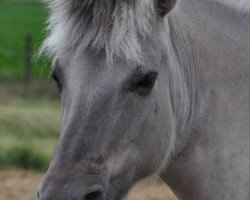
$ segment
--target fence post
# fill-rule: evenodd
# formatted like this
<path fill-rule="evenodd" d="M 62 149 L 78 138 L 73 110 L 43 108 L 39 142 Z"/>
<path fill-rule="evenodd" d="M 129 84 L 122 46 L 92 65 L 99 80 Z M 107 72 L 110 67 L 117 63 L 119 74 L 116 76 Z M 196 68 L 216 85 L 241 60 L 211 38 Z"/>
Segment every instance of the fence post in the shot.
<path fill-rule="evenodd" d="M 32 60 L 31 62 L 32 56 L 32 39 L 31 35 L 27 35 L 25 38 L 25 42 L 24 55 L 24 80 L 25 84 L 29 84 L 32 80 Z"/>

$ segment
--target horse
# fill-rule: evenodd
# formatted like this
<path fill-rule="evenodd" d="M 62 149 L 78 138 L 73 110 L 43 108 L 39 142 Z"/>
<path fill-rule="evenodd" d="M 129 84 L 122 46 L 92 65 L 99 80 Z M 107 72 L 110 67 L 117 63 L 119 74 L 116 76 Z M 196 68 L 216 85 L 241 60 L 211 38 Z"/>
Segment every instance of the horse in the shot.
<path fill-rule="evenodd" d="M 48 28 L 49 34 L 42 47 L 42 52 L 46 52 L 53 59 L 52 74 L 60 90 L 62 102 L 62 114 L 59 140 L 54 152 L 49 168 L 37 193 L 37 200 L 123 200 L 132 186 L 139 181 L 153 175 L 159 176 L 173 191 L 179 199 L 192 200 L 250 200 L 250 2 L 246 0 L 235 1 L 225 0 L 44 0 L 51 11 Z"/>

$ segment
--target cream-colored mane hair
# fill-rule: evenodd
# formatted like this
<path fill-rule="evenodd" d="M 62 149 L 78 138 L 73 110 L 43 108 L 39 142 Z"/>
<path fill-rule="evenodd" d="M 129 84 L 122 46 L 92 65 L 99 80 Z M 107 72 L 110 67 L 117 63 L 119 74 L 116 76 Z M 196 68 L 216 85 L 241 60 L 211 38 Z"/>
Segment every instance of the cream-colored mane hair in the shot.
<path fill-rule="evenodd" d="M 107 56 L 107 60 L 112 60 L 114 56 L 120 56 L 130 61 L 139 62 L 143 56 L 140 39 L 145 38 L 150 35 L 156 21 L 154 0 L 132 0 L 128 1 L 122 0 L 117 0 L 115 4 L 111 4 L 113 0 L 44 0 L 48 5 L 51 11 L 51 16 L 48 24 L 48 30 L 49 34 L 43 45 L 41 52 L 46 52 L 53 57 L 58 55 L 62 50 L 91 47 L 97 50 L 104 49 Z M 230 9 L 236 9 L 240 11 L 250 12 L 250 0 L 209 0 L 212 2 L 218 2 L 226 6 Z"/>

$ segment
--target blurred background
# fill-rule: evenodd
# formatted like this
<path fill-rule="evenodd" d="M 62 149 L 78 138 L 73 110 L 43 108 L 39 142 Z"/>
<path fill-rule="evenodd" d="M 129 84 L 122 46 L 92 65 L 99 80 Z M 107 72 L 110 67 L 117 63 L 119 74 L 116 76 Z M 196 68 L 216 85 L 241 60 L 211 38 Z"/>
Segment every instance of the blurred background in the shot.
<path fill-rule="evenodd" d="M 60 119 L 60 100 L 59 95 L 54 83 L 49 79 L 50 67 L 50 60 L 45 58 L 40 58 L 36 56 L 40 46 L 46 34 L 45 28 L 48 11 L 42 3 L 37 0 L 0 0 L 0 200 L 30 200 L 35 199 L 36 188 L 48 166 L 55 145 L 58 138 L 58 134 Z M 169 189 L 159 179 L 155 179 L 145 181 L 134 188 L 127 199 L 131 200 L 170 200 L 175 198 Z"/>

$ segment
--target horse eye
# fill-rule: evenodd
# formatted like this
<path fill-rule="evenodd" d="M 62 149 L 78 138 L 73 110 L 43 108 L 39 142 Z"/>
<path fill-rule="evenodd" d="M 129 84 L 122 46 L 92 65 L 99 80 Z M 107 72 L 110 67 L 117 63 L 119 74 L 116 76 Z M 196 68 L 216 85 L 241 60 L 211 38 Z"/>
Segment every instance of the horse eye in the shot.
<path fill-rule="evenodd" d="M 155 84 L 155 82 L 158 76 L 158 73 L 156 72 L 151 72 L 149 73 L 148 73 L 141 78 L 137 83 L 134 88 L 134 89 L 138 95 L 142 96 L 146 96 L 149 95 Z"/>
<path fill-rule="evenodd" d="M 52 70 L 51 75 L 51 76 L 56 83 L 60 93 L 62 92 L 62 89 L 63 87 L 59 77 L 54 70 L 53 72 Z"/>

